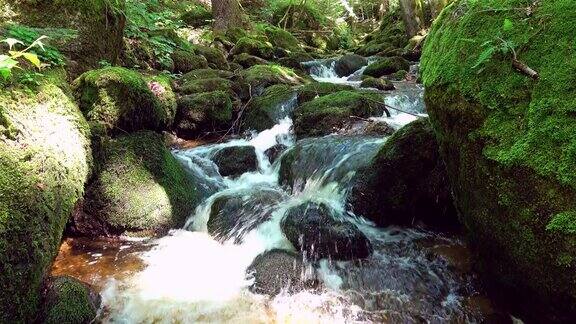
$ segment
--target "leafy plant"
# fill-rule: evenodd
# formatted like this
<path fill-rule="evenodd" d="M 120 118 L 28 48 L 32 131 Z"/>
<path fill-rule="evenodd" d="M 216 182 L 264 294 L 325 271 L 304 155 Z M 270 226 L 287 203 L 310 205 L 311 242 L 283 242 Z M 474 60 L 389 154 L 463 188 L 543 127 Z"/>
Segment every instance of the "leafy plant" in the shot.
<path fill-rule="evenodd" d="M 8 44 L 9 48 L 8 55 L 4 54 L 0 55 L 0 75 L 6 80 L 10 78 L 12 74 L 12 70 L 19 67 L 19 59 L 25 59 L 38 69 L 42 67 L 41 61 L 35 53 L 29 51 L 35 47 L 44 48 L 42 41 L 47 36 L 41 36 L 30 44 L 30 45 L 22 50 L 15 50 L 16 45 L 24 45 L 24 42 L 13 38 L 8 38 L 0 41 L 1 42 Z"/>
<path fill-rule="evenodd" d="M 515 59 L 516 55 L 515 49 L 517 45 L 513 42 L 509 40 L 505 40 L 503 34 L 509 32 L 513 29 L 513 24 L 511 20 L 505 19 L 502 26 L 502 32 L 498 33 L 494 38 L 483 43 L 481 46 L 484 49 L 480 54 L 476 62 L 472 68 L 475 69 L 483 65 L 487 62 L 492 59 L 495 54 L 499 54 L 506 55 L 512 54 Z"/>
<path fill-rule="evenodd" d="M 7 37 L 19 40 L 25 46 L 29 46 L 41 37 L 41 36 L 37 31 L 32 28 L 26 26 L 20 25 L 10 25 L 7 29 Z M 64 57 L 56 48 L 46 44 L 42 44 L 41 48 L 40 46 L 41 51 L 37 51 L 34 47 L 30 48 L 30 52 L 35 54 L 39 57 L 41 61 L 47 64 L 54 66 L 60 66 L 65 64 Z"/>

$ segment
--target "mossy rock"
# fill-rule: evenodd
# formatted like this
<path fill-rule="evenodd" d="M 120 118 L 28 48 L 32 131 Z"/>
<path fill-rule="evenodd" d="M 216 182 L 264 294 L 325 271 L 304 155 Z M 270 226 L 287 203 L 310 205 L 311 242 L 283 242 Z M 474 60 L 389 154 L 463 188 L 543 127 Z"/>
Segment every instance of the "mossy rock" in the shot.
<path fill-rule="evenodd" d="M 363 74 L 367 76 L 371 76 L 377 78 L 387 75 L 392 74 L 401 70 L 407 71 L 410 67 L 410 63 L 402 57 L 395 56 L 397 57 L 389 57 L 383 58 L 369 65 L 365 70 Z"/>
<path fill-rule="evenodd" d="M 240 65 L 244 68 L 248 68 L 255 65 L 266 65 L 270 63 L 268 61 L 256 56 L 245 53 L 242 53 L 235 56 L 234 55 L 233 63 L 236 63 Z"/>
<path fill-rule="evenodd" d="M 231 50 L 230 55 L 234 56 L 239 54 L 244 53 L 252 55 L 257 56 L 264 59 L 269 59 L 273 58 L 274 49 L 271 44 L 264 41 L 248 37 L 241 37 L 237 42 L 233 49 Z"/>
<path fill-rule="evenodd" d="M 124 14 L 125 10 L 125 0 L 94 0 L 81 2 L 72 0 L 50 1 L 33 1 L 1 0 L 0 5 L 3 9 L 0 13 L 0 21 L 18 23 L 27 26 L 49 30 L 62 29 L 73 30 L 75 35 L 72 39 L 67 39 L 56 47 L 75 63 L 66 67 L 73 78 L 87 70 L 99 67 L 99 62 L 104 60 L 113 63 L 117 63 L 123 47 L 123 35 L 126 19 Z M 54 38 L 48 42 L 59 43 Z"/>
<path fill-rule="evenodd" d="M 274 26 L 268 25 L 263 29 L 270 42 L 273 46 L 282 48 L 291 51 L 296 51 L 300 50 L 300 43 L 298 39 L 293 35 L 289 32 L 281 28 L 279 28 Z"/>
<path fill-rule="evenodd" d="M 196 28 L 208 25 L 213 18 L 212 12 L 204 6 L 200 4 L 195 4 L 185 13 L 181 17 L 182 21 L 188 26 Z"/>
<path fill-rule="evenodd" d="M 348 76 L 352 74 L 364 66 L 368 65 L 368 60 L 360 55 L 354 54 L 347 54 L 336 60 L 334 67 L 335 72 L 339 77 L 343 77 Z"/>
<path fill-rule="evenodd" d="M 233 109 L 232 100 L 228 92 L 220 91 L 213 91 L 180 98 L 177 119 L 175 126 L 176 131 L 178 135 L 183 138 L 193 138 L 199 135 L 203 132 L 207 132 L 229 128 L 232 121 L 232 115 Z"/>
<path fill-rule="evenodd" d="M 404 48 L 408 43 L 409 39 L 406 35 L 404 24 L 400 16 L 399 10 L 394 10 L 386 14 L 381 21 L 381 28 L 368 35 L 364 40 L 365 44 L 356 51 L 357 54 L 364 56 L 370 56 L 387 51 Z"/>
<path fill-rule="evenodd" d="M 208 61 L 204 56 L 200 55 L 196 55 L 192 52 L 180 50 L 177 50 L 172 53 L 171 57 L 174 64 L 174 68 L 175 72 L 180 73 L 185 73 L 189 72 L 193 70 L 202 69 L 208 68 Z"/>
<path fill-rule="evenodd" d="M 420 222 L 430 226 L 442 229 L 454 229 L 458 227 L 458 222 L 455 209 L 453 204 L 445 166 L 440 156 L 439 147 L 432 126 L 427 118 L 422 118 L 403 127 L 387 140 L 369 166 L 358 171 L 349 196 L 349 202 L 356 214 L 367 218 L 384 227 L 392 225 L 410 225 Z"/>
<path fill-rule="evenodd" d="M 142 131 L 109 140 L 102 144 L 98 155 L 96 175 L 87 188 L 84 204 L 84 212 L 91 217 L 102 222 L 106 234 L 142 233 L 158 235 L 166 233 L 169 229 L 181 227 L 199 202 L 199 196 L 197 188 L 187 175 L 182 166 L 165 146 L 161 135 L 148 131 Z"/>
<path fill-rule="evenodd" d="M 298 107 L 294 113 L 294 130 L 297 138 L 322 136 L 331 134 L 344 127 L 355 118 L 366 118 L 374 116 L 382 116 L 385 111 L 382 95 L 376 93 L 356 91 L 341 91 L 319 97 Z"/>
<path fill-rule="evenodd" d="M 150 90 L 149 85 L 140 73 L 123 68 L 117 67 L 111 67 L 87 72 L 80 76 L 73 84 L 76 97 L 83 112 L 90 124 L 94 133 L 102 135 L 106 134 L 111 135 L 145 129 L 160 130 L 171 124 L 174 113 Z"/>
<path fill-rule="evenodd" d="M 477 256 L 478 267 L 485 276 L 501 285 L 499 293 L 510 292 L 520 313 L 537 322 L 569 321 L 576 317 L 576 237 L 573 230 L 576 219 L 576 95 L 576 75 L 571 67 L 576 66 L 574 42 L 576 12 L 572 0 L 542 1 L 529 12 L 509 9 L 526 7 L 526 0 L 483 0 L 471 2 L 458 0 L 444 10 L 427 38 L 422 57 L 422 78 L 426 88 L 425 98 L 430 118 L 438 137 L 460 215 Z M 486 54 L 492 46 L 500 46 L 499 36 L 515 46 L 516 58 L 539 73 L 539 79 L 534 79 L 512 68 L 512 53 Z"/>
<path fill-rule="evenodd" d="M 231 72 L 226 70 L 206 69 L 200 69 L 194 70 L 189 72 L 185 74 L 179 79 L 179 83 L 184 84 L 189 81 L 193 81 L 197 79 L 201 79 L 220 78 L 228 79 L 232 78 L 234 74 Z"/>
<path fill-rule="evenodd" d="M 286 67 L 291 68 L 295 70 L 304 70 L 304 69 L 301 63 L 310 61 L 314 60 L 314 57 L 307 53 L 303 52 L 288 52 L 287 56 L 279 58 L 275 61 L 279 64 Z"/>
<path fill-rule="evenodd" d="M 396 89 L 395 88 L 394 84 L 390 81 L 385 79 L 380 78 L 369 77 L 365 78 L 364 78 L 360 85 L 360 87 L 365 88 L 372 88 L 384 91 L 388 91 Z"/>
<path fill-rule="evenodd" d="M 178 90 L 181 94 L 194 94 L 199 93 L 216 91 L 231 92 L 232 81 L 218 77 L 216 78 L 199 79 L 190 81 L 183 84 Z"/>
<path fill-rule="evenodd" d="M 0 112 L 4 121 L 9 123 L 11 136 L 0 135 L 0 262 L 2 270 L 0 277 L 0 323 L 17 323 L 32 322 L 38 312 L 42 280 L 58 251 L 65 225 L 79 199 L 83 196 L 84 186 L 91 169 L 90 131 L 86 121 L 69 93 L 62 73 L 60 81 L 49 82 L 53 77 L 45 70 L 47 77 L 36 90 L 13 88 L 0 91 Z"/>
<path fill-rule="evenodd" d="M 85 324 L 92 323 L 97 316 L 97 312 L 100 307 L 101 299 L 99 295 L 90 286 L 71 277 L 66 276 L 49 278 L 45 288 L 45 296 L 44 307 L 42 317 L 42 323 L 51 324 Z"/>
<path fill-rule="evenodd" d="M 295 73 L 292 69 L 277 65 L 256 65 L 241 72 L 241 75 L 244 81 L 250 86 L 252 93 L 261 94 L 266 87 L 276 84 L 299 85 L 305 81 Z"/>
<path fill-rule="evenodd" d="M 254 99 L 250 105 L 244 121 L 244 127 L 248 129 L 252 129 L 260 132 L 270 128 L 276 124 L 283 118 L 290 115 L 296 103 L 295 96 L 295 91 L 292 86 L 284 85 L 275 85 L 266 89 L 262 95 Z M 282 106 L 283 104 L 287 104 L 287 106 Z"/>
<path fill-rule="evenodd" d="M 298 103 L 301 104 L 312 100 L 318 97 L 341 91 L 348 90 L 353 90 L 352 86 L 341 84 L 337 84 L 325 82 L 312 82 L 299 88 L 298 89 Z"/>
<path fill-rule="evenodd" d="M 204 56 L 210 65 L 216 68 L 224 70 L 228 70 L 229 68 L 228 63 L 224 54 L 220 49 L 215 48 L 206 46 L 198 45 L 193 45 L 192 50 L 198 55 Z"/>
<path fill-rule="evenodd" d="M 173 82 L 172 78 L 166 74 L 160 74 L 156 75 L 144 75 L 145 80 L 148 82 L 148 88 L 153 92 L 160 103 L 162 107 L 162 110 L 167 112 L 169 123 L 168 127 L 172 123 L 175 117 L 177 109 L 177 99 L 172 86 Z"/>

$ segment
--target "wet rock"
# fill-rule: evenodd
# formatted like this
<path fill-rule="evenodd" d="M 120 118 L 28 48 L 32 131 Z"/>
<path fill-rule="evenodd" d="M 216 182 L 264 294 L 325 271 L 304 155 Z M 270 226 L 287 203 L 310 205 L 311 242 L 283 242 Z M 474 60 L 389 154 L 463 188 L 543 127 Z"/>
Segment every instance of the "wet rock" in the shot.
<path fill-rule="evenodd" d="M 360 85 L 361 87 L 366 88 L 374 88 L 379 90 L 386 91 L 395 90 L 395 87 L 393 83 L 388 80 L 380 78 L 377 78 L 369 77 L 364 79 Z"/>
<path fill-rule="evenodd" d="M 353 90 L 352 86 L 341 84 L 336 84 L 325 82 L 312 82 L 298 88 L 298 103 L 301 104 L 312 100 L 318 97 L 341 91 L 348 90 Z"/>
<path fill-rule="evenodd" d="M 266 87 L 277 84 L 296 85 L 302 84 L 305 81 L 289 68 L 276 65 L 255 65 L 241 72 L 241 76 L 243 80 L 249 87 L 254 95 L 260 95 Z"/>
<path fill-rule="evenodd" d="M 262 131 L 271 128 L 283 118 L 291 114 L 296 104 L 294 90 L 291 86 L 279 84 L 267 88 L 261 96 L 259 96 L 252 100 L 245 117 L 243 123 L 244 128 L 258 131 Z"/>
<path fill-rule="evenodd" d="M 234 55 L 233 63 L 236 63 L 240 65 L 244 68 L 248 68 L 255 65 L 265 65 L 269 64 L 269 62 L 259 57 L 244 53 L 242 53 L 235 56 Z"/>
<path fill-rule="evenodd" d="M 175 130 L 179 137 L 186 139 L 191 139 L 197 136 L 203 132 L 209 132 L 229 128 L 232 120 L 232 99 L 229 93 L 221 91 L 215 91 L 202 93 L 196 95 L 184 96 L 178 99 L 178 110 L 175 125 Z"/>
<path fill-rule="evenodd" d="M 422 118 L 400 129 L 388 140 L 368 167 L 358 171 L 349 199 L 351 205 L 355 213 L 372 220 L 379 226 L 398 225 L 410 225 L 420 222 L 431 226 L 450 229 L 458 226 L 458 222 L 453 204 L 445 166 L 441 159 L 438 145 L 432 128 L 427 118 Z"/>
<path fill-rule="evenodd" d="M 47 280 L 44 290 L 44 303 L 43 312 L 41 316 L 43 323 L 51 324 L 72 323 L 91 323 L 95 318 L 101 303 L 101 297 L 92 287 L 69 276 L 61 276 L 57 277 L 52 277 Z"/>
<path fill-rule="evenodd" d="M 401 57 L 396 56 L 394 57 L 389 57 L 383 58 L 369 65 L 364 71 L 364 75 L 373 77 L 378 78 L 387 75 L 392 74 L 401 70 L 408 71 L 410 67 L 410 63 L 405 59 Z"/>
<path fill-rule="evenodd" d="M 253 285 L 249 290 L 259 294 L 266 294 L 270 296 L 275 296 L 284 291 L 291 293 L 295 293 L 308 288 L 313 288 L 317 286 L 317 282 L 314 277 L 313 271 L 305 266 L 300 255 L 294 253 L 281 250 L 272 250 L 258 256 L 248 268 L 247 273 L 252 274 L 255 280 Z"/>
<path fill-rule="evenodd" d="M 283 152 L 288 148 L 286 145 L 282 144 L 277 144 L 272 147 L 266 150 L 264 153 L 268 158 L 270 162 L 270 163 L 274 163 Z"/>
<path fill-rule="evenodd" d="M 232 81 L 222 78 L 217 77 L 215 78 L 208 78 L 196 79 L 188 81 L 178 88 L 177 91 L 185 95 L 216 91 L 220 91 L 232 93 Z"/>
<path fill-rule="evenodd" d="M 297 108 L 294 113 L 294 130 L 297 138 L 322 136 L 334 133 L 343 128 L 351 122 L 355 121 L 359 118 L 379 117 L 383 115 L 386 110 L 382 96 L 378 93 L 358 91 L 342 91 L 320 97 L 304 104 Z"/>
<path fill-rule="evenodd" d="M 230 56 L 235 56 L 239 54 L 244 53 L 259 57 L 265 59 L 269 59 L 273 58 L 274 49 L 271 44 L 265 42 L 261 40 L 248 37 L 241 37 L 237 42 L 230 52 Z"/>
<path fill-rule="evenodd" d="M 198 69 L 203 69 L 208 68 L 208 62 L 205 57 L 200 55 L 196 55 L 192 52 L 180 50 L 177 50 L 172 53 L 171 57 L 174 63 L 175 72 L 180 73 L 186 73 Z"/>
<path fill-rule="evenodd" d="M 335 63 L 334 69 L 336 73 L 339 77 L 343 77 L 348 76 L 352 74 L 364 66 L 368 64 L 367 59 L 359 55 L 355 54 L 347 54 L 338 59 Z"/>
<path fill-rule="evenodd" d="M 336 217 L 343 217 L 338 215 L 325 204 L 311 203 L 306 203 L 288 210 L 284 218 L 281 223 L 281 227 L 288 240 L 298 249 L 305 253 L 306 257 L 314 260 L 318 259 L 327 258 L 338 260 L 345 260 L 360 259 L 368 257 L 372 252 L 372 248 L 370 242 L 356 226 L 349 222 L 342 220 L 337 220 Z"/>
<path fill-rule="evenodd" d="M 223 176 L 237 177 L 247 172 L 252 172 L 258 170 L 258 163 L 255 148 L 252 146 L 234 146 L 223 148 L 216 153 L 213 158 L 214 163 L 218 166 L 220 174 Z"/>
<path fill-rule="evenodd" d="M 242 242 L 243 237 L 259 225 L 270 219 L 275 209 L 274 206 L 284 198 L 284 193 L 278 190 L 262 188 L 264 189 L 252 189 L 241 192 L 219 197 L 214 201 L 211 207 L 210 217 L 207 224 L 208 232 L 220 241 L 226 241 L 232 239 L 237 243 Z"/>
<path fill-rule="evenodd" d="M 396 130 L 387 123 L 383 121 L 371 120 L 363 120 L 347 125 L 338 131 L 338 135 L 345 135 L 349 136 L 354 135 L 372 136 L 376 137 L 383 136 L 388 136 L 392 135 Z"/>
<path fill-rule="evenodd" d="M 181 165 L 165 146 L 161 135 L 151 132 L 139 132 L 104 142 L 97 152 L 97 175 L 87 187 L 84 204 L 84 212 L 91 217 L 97 219 L 106 224 L 107 231 L 101 235 L 131 233 L 163 234 L 172 228 L 181 227 L 200 199 L 196 184 L 192 182 Z M 83 228 L 77 224 L 75 228 Z"/>

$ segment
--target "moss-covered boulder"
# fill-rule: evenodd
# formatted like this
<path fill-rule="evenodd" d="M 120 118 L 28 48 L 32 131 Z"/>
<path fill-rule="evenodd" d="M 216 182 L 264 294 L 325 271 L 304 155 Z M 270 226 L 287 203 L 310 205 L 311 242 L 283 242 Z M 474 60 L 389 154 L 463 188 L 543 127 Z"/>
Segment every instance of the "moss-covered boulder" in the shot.
<path fill-rule="evenodd" d="M 244 128 L 262 131 L 271 128 L 283 118 L 290 115 L 296 104 L 295 90 L 291 86 L 285 85 L 275 85 L 266 89 L 262 95 L 254 99 L 248 108 L 244 122 Z"/>
<path fill-rule="evenodd" d="M 160 74 L 156 75 L 144 75 L 144 79 L 148 82 L 148 87 L 156 97 L 160 103 L 161 109 L 167 113 L 167 118 L 170 124 L 171 124 L 175 117 L 177 109 L 177 100 L 176 95 L 172 86 L 173 82 L 172 78 L 166 74 Z"/>
<path fill-rule="evenodd" d="M 78 2 L 73 0 L 43 1 L 0 0 L 0 23 L 12 22 L 43 29 L 40 35 L 55 35 L 47 41 L 52 43 L 71 60 L 67 65 L 67 69 L 72 76 L 76 76 L 89 69 L 98 67 L 100 61 L 107 61 L 111 63 L 116 63 L 123 47 L 123 35 L 126 19 L 124 14 L 125 0 L 94 0 Z M 61 31 L 72 37 L 58 37 Z"/>
<path fill-rule="evenodd" d="M 194 70 L 189 72 L 185 74 L 178 80 L 181 84 L 198 79 L 222 78 L 228 79 L 235 75 L 231 72 L 226 70 L 208 69 L 200 69 Z"/>
<path fill-rule="evenodd" d="M 241 75 L 244 81 L 249 85 L 251 92 L 257 95 L 261 94 L 266 87 L 276 84 L 299 85 L 305 81 L 295 73 L 292 69 L 277 65 L 256 65 L 241 72 Z"/>
<path fill-rule="evenodd" d="M 173 119 L 174 112 L 159 99 L 160 93 L 151 91 L 150 84 L 137 72 L 118 67 L 111 67 L 87 72 L 81 75 L 73 84 L 75 94 L 81 109 L 95 134 L 115 134 L 145 129 L 160 130 L 170 125 Z"/>
<path fill-rule="evenodd" d="M 304 104 L 297 108 L 294 113 L 294 130 L 297 137 L 309 137 L 322 136 L 334 133 L 356 118 L 366 118 L 374 116 L 382 116 L 386 110 L 383 100 L 380 94 L 368 92 L 354 91 L 341 91 L 335 93 L 320 97 Z"/>
<path fill-rule="evenodd" d="M 174 64 L 174 71 L 178 73 L 186 73 L 198 69 L 204 69 L 208 68 L 208 61 L 204 56 L 200 55 L 195 55 L 193 52 L 181 50 L 177 50 L 172 53 L 171 57 Z"/>
<path fill-rule="evenodd" d="M 199 79 L 188 81 L 178 88 L 178 92 L 182 94 L 192 94 L 216 91 L 231 92 L 232 82 L 229 80 L 217 77 L 215 78 Z"/>
<path fill-rule="evenodd" d="M 325 82 L 312 82 L 298 88 L 298 103 L 301 104 L 313 100 L 314 98 L 341 91 L 349 90 L 353 90 L 352 86 L 341 84 L 337 84 Z"/>
<path fill-rule="evenodd" d="M 36 90 L 12 88 L 0 91 L 0 123 L 5 129 L 0 134 L 0 323 L 31 322 L 38 313 L 42 280 L 57 252 L 65 226 L 78 200 L 82 197 L 85 183 L 91 170 L 90 130 L 86 121 L 71 97 L 64 83 L 51 83 L 44 81 Z"/>
<path fill-rule="evenodd" d="M 196 28 L 204 26 L 209 24 L 213 17 L 211 10 L 210 10 L 201 4 L 193 4 L 190 9 L 183 14 L 181 18 L 184 23 L 189 26 Z"/>
<path fill-rule="evenodd" d="M 184 97 L 180 98 L 178 105 L 178 112 L 175 125 L 175 129 L 179 137 L 186 138 L 193 138 L 199 135 L 203 132 L 208 132 L 230 127 L 232 120 L 232 113 L 233 109 L 232 100 L 228 92 L 220 91 L 213 91 Z"/>
<path fill-rule="evenodd" d="M 356 53 L 363 56 L 371 56 L 385 52 L 389 52 L 402 49 L 408 44 L 408 39 L 406 35 L 404 24 L 400 15 L 399 10 L 393 10 L 384 16 L 381 22 L 380 28 L 367 36 L 364 40 L 365 44 L 358 49 Z"/>
<path fill-rule="evenodd" d="M 252 55 L 257 56 L 264 59 L 269 59 L 273 58 L 274 49 L 271 44 L 261 40 L 253 38 L 247 37 L 241 37 L 238 41 L 232 50 L 231 49 L 230 55 L 234 56 L 239 54 L 244 53 Z"/>
<path fill-rule="evenodd" d="M 336 73 L 339 77 L 344 77 L 350 75 L 364 66 L 368 64 L 368 60 L 360 55 L 354 54 L 346 54 L 335 61 L 334 69 Z"/>
<path fill-rule="evenodd" d="M 457 228 L 458 223 L 452 201 L 451 193 L 445 167 L 439 152 L 439 147 L 430 123 L 427 118 L 422 118 L 403 127 L 390 137 L 369 166 L 358 171 L 350 194 L 349 201 L 355 213 L 370 219 L 380 226 L 399 225 L 411 225 L 419 222 L 442 229 L 448 229 Z"/>
<path fill-rule="evenodd" d="M 256 171 L 258 170 L 258 160 L 254 146 L 232 146 L 223 148 L 214 155 L 212 159 L 218 167 L 220 175 L 227 177 L 238 177 L 244 173 Z"/>
<path fill-rule="evenodd" d="M 266 60 L 256 56 L 245 53 L 242 53 L 237 55 L 233 57 L 233 63 L 235 63 L 240 65 L 244 68 L 248 68 L 255 65 L 266 65 L 270 63 Z"/>
<path fill-rule="evenodd" d="M 401 70 L 408 71 L 410 67 L 410 63 L 402 57 L 394 56 L 396 57 L 389 57 L 383 58 L 369 65 L 364 71 L 363 75 L 370 76 L 377 78 L 386 75 L 392 74 Z"/>
<path fill-rule="evenodd" d="M 228 70 L 229 66 L 225 54 L 221 50 L 217 48 L 199 45 L 192 45 L 192 50 L 198 55 L 205 57 L 209 64 L 211 68 L 217 69 Z"/>
<path fill-rule="evenodd" d="M 388 91 L 396 89 L 395 88 L 394 84 L 390 81 L 385 79 L 380 78 L 369 77 L 365 78 L 364 78 L 360 85 L 360 87 L 365 88 L 372 88 L 384 91 Z"/>
<path fill-rule="evenodd" d="M 42 323 L 51 324 L 73 323 L 84 324 L 92 323 L 96 316 L 101 303 L 101 299 L 98 293 L 86 284 L 68 276 L 61 276 L 49 278 L 45 286 L 43 311 L 41 317 Z"/>
<path fill-rule="evenodd" d="M 285 49 L 291 51 L 296 51 L 300 50 L 300 43 L 296 37 L 289 32 L 281 28 L 269 25 L 264 28 L 264 31 L 269 41 L 273 46 Z"/>
<path fill-rule="evenodd" d="M 530 2 L 519 0 L 481 1 L 456 1 L 445 9 L 426 40 L 422 60 L 422 78 L 426 88 L 425 98 L 430 118 L 438 137 L 461 219 L 466 227 L 472 245 L 478 253 L 477 260 L 481 273 L 514 292 L 513 298 L 531 319 L 542 322 L 570 320 L 576 318 L 576 134 L 576 75 L 573 68 L 576 64 L 574 41 L 576 14 L 574 0 Z M 515 46 L 516 59 L 539 73 L 538 79 L 513 68 L 511 51 L 500 51 L 501 39 Z M 528 5 L 530 10 L 510 10 L 510 8 L 523 8 Z"/>
<path fill-rule="evenodd" d="M 165 146 L 161 135 L 148 131 L 142 131 L 104 142 L 97 155 L 96 176 L 87 188 L 84 204 L 84 213 L 102 224 L 103 234 L 116 235 L 126 233 L 164 234 L 171 228 L 181 227 L 199 202 L 199 195 L 195 185 L 189 178 L 184 169 Z"/>

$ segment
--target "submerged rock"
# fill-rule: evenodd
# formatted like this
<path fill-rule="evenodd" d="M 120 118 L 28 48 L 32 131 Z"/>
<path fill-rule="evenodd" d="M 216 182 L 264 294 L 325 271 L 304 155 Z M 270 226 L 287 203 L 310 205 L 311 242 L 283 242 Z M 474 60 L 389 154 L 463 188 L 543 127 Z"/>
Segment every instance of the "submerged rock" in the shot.
<path fill-rule="evenodd" d="M 283 199 L 284 195 L 281 191 L 272 189 L 263 188 L 261 189 L 252 189 L 245 191 L 219 197 L 212 204 L 210 213 L 210 217 L 207 223 L 208 232 L 219 240 L 224 241 L 232 239 L 237 243 L 242 242 L 243 237 L 258 226 L 271 218 L 272 214 L 275 210 L 275 205 Z"/>
<path fill-rule="evenodd" d="M 181 227 L 199 202 L 199 195 L 195 185 L 190 179 L 181 165 L 164 145 L 162 137 L 158 134 L 150 132 L 140 132 L 104 142 L 98 154 L 96 176 L 87 188 L 84 204 L 84 213 L 102 224 L 102 235 L 113 235 L 127 233 L 163 234 L 172 228 Z M 79 223 L 83 219 L 72 219 L 72 227 L 78 229 L 82 228 Z"/>
<path fill-rule="evenodd" d="M 175 125 L 175 130 L 179 137 L 190 139 L 202 133 L 222 129 L 229 127 L 232 120 L 232 100 L 229 93 L 221 91 L 215 91 L 202 93 L 195 95 L 181 97 L 178 101 L 178 110 Z"/>
<path fill-rule="evenodd" d="M 96 317 L 101 303 L 101 297 L 92 287 L 69 276 L 60 276 L 58 277 L 52 277 L 48 279 L 45 287 L 43 311 L 41 317 L 43 323 L 50 324 L 73 323 L 92 323 Z"/>
<path fill-rule="evenodd" d="M 264 153 L 268 158 L 271 164 L 272 163 L 273 164 L 281 155 L 288 147 L 286 145 L 282 144 L 277 144 L 272 147 L 266 150 Z"/>
<path fill-rule="evenodd" d="M 53 71 L 45 71 L 52 81 L 59 77 L 58 86 L 43 78 L 34 90 L 12 86 L 9 91 L 0 90 L 0 319 L 0 323 L 32 322 L 38 313 L 41 281 L 49 269 L 58 249 L 66 223 L 84 191 L 84 187 L 92 168 L 92 159 L 89 127 L 78 107 L 68 95 L 71 90 L 65 87 L 64 74 L 56 76 Z"/>
<path fill-rule="evenodd" d="M 369 241 L 364 235 L 356 226 L 349 222 L 344 220 L 337 220 L 336 217 L 343 217 L 338 215 L 325 204 L 311 203 L 306 203 L 288 210 L 284 218 L 281 223 L 282 230 L 288 239 L 296 248 L 304 253 L 306 257 L 313 260 L 327 258 L 338 260 L 345 260 L 360 259 L 368 257 L 372 252 L 372 247 Z"/>
<path fill-rule="evenodd" d="M 445 166 L 441 159 L 438 145 L 432 128 L 427 118 L 422 118 L 402 128 L 389 138 L 370 165 L 358 171 L 348 200 L 357 215 L 366 217 L 380 226 L 399 225 L 411 225 L 421 221 L 428 225 L 444 228 L 455 228 L 458 224 L 449 186 Z"/>
<path fill-rule="evenodd" d="M 336 60 L 334 67 L 336 74 L 340 77 L 345 77 L 350 75 L 364 66 L 368 64 L 367 59 L 359 55 L 355 54 L 347 54 Z"/>
<path fill-rule="evenodd" d="M 361 82 L 360 87 L 367 88 L 374 88 L 379 90 L 386 91 L 395 90 L 395 87 L 393 83 L 385 79 L 379 78 L 369 77 L 367 78 L 366 78 Z"/>
<path fill-rule="evenodd" d="M 249 289 L 255 293 L 275 296 L 284 291 L 290 293 L 295 293 L 308 288 L 314 288 L 317 284 L 311 269 L 308 269 L 304 264 L 300 255 L 295 253 L 281 250 L 272 250 L 260 255 L 255 259 L 246 272 L 254 277 L 254 283 Z"/>
<path fill-rule="evenodd" d="M 223 148 L 216 152 L 212 158 L 214 162 L 218 167 L 221 176 L 226 176 L 236 177 L 248 172 L 258 171 L 258 162 L 255 149 L 253 146 L 232 146 Z"/>
<path fill-rule="evenodd" d="M 150 88 L 148 83 L 140 73 L 120 67 L 110 67 L 83 73 L 73 84 L 75 95 L 83 112 L 91 126 L 93 132 L 97 134 L 117 134 L 145 129 L 152 130 L 161 130 L 172 123 L 174 114 L 173 107 L 166 106 L 162 102 Z"/>
<path fill-rule="evenodd" d="M 499 285 L 498 294 L 509 292 L 519 311 L 535 322 L 572 321 L 576 316 L 576 249 L 574 244 L 576 230 L 576 113 L 575 69 L 576 56 L 572 55 L 575 25 L 568 23 L 576 20 L 573 0 L 540 1 L 529 14 L 518 12 L 511 15 L 507 8 L 524 7 L 526 3 L 519 0 L 492 1 L 482 0 L 474 3 L 458 0 L 443 11 L 427 38 L 423 52 L 421 69 L 423 81 L 426 87 L 425 99 L 431 121 L 439 141 L 460 216 L 467 229 L 468 237 L 477 254 L 476 260 L 484 275 Z M 514 69 L 509 55 L 478 61 L 487 50 L 481 44 L 492 41 L 503 30 L 502 21 L 510 23 L 510 31 L 505 32 L 507 42 L 526 45 L 515 49 L 520 60 L 539 73 L 538 80 Z M 526 39 L 530 27 L 538 25 L 545 20 L 544 28 L 534 30 L 527 44 Z M 463 36 L 472 37 L 469 41 L 461 41 Z"/>
<path fill-rule="evenodd" d="M 387 111 L 383 102 L 384 100 L 380 94 L 376 93 L 357 91 L 341 91 L 335 93 L 320 97 L 313 100 L 302 105 L 295 110 L 294 117 L 294 131 L 297 137 L 311 137 L 327 135 L 334 133 L 359 118 L 380 117 Z"/>
<path fill-rule="evenodd" d="M 402 57 L 394 56 L 396 57 L 389 57 L 383 58 L 371 64 L 365 69 L 363 74 L 367 76 L 371 76 L 377 78 L 386 75 L 392 74 L 401 70 L 408 71 L 410 67 L 410 63 Z"/>

